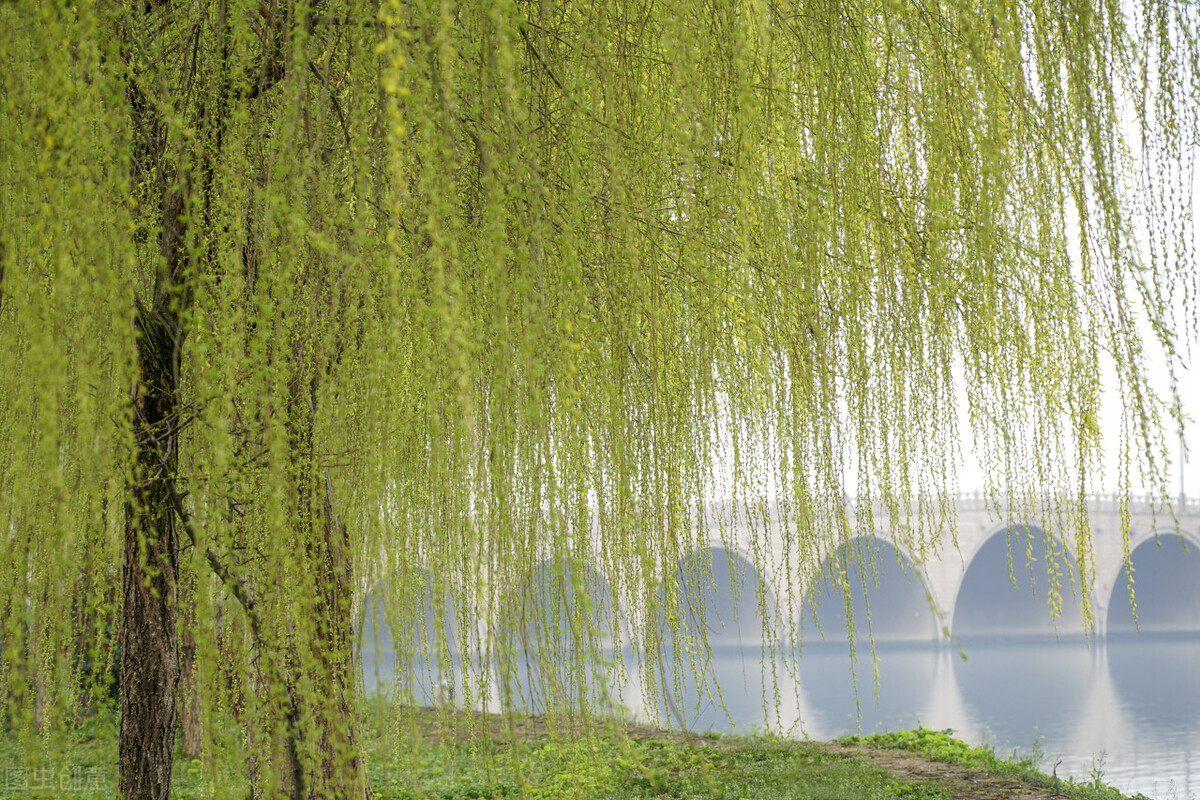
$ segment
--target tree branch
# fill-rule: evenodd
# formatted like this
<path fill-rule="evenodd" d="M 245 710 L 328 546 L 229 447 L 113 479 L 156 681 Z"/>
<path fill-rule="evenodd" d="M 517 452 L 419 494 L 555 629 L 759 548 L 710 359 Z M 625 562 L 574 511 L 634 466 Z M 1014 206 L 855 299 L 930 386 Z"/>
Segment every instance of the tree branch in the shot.
<path fill-rule="evenodd" d="M 237 94 L 239 99 L 252 100 L 264 94 L 281 81 L 287 74 L 286 58 L 288 37 L 282 20 L 276 20 L 264 3 L 260 5 L 260 15 L 266 23 L 264 33 L 269 40 L 268 51 L 255 70 L 257 74 L 249 83 L 249 88 Z M 326 16 L 318 13 L 325 5 L 325 0 L 316 0 L 310 8 L 306 25 L 307 32 L 311 34 L 319 22 L 326 20 Z"/>
<path fill-rule="evenodd" d="M 255 600 L 239 575 L 225 565 L 212 547 L 205 547 L 205 555 L 209 566 L 231 592 L 247 616 L 254 641 L 261 647 L 262 660 L 271 674 L 271 681 L 278 686 L 288 686 L 285 676 L 268 648 L 263 646 L 262 627 Z M 293 694 L 286 691 L 285 717 L 290 733 L 287 739 L 293 764 L 300 764 L 299 743 L 303 734 Z M 198 537 L 192 521 L 183 503 L 183 498 L 172 475 L 165 480 L 175 513 L 193 547 L 198 547 Z M 303 775 L 298 774 L 296 789 L 300 796 L 304 796 Z"/>
<path fill-rule="evenodd" d="M 332 89 L 325 80 L 314 63 L 310 61 L 308 64 L 309 69 L 322 85 L 328 94 L 332 105 L 338 117 L 343 133 L 347 151 L 348 155 L 352 148 L 352 144 L 347 122 L 342 109 L 341 105 Z"/>

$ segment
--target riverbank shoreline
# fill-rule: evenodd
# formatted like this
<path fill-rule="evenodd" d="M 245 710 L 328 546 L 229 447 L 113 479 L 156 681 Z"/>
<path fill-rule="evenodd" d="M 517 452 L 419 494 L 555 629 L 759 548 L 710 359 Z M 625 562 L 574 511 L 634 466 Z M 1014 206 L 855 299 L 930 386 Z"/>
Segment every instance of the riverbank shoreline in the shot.
<path fill-rule="evenodd" d="M 842 800 L 1046 800 L 1050 798 L 1090 798 L 1094 800 L 1128 800 L 1126 795 L 1104 784 L 1101 774 L 1084 783 L 1040 772 L 1032 759 L 1006 761 L 986 747 L 973 747 L 953 737 L 952 732 L 923 729 L 871 736 L 846 737 L 830 742 L 789 739 L 770 734 L 749 735 L 698 734 L 603 718 L 575 719 L 534 715 L 511 716 L 435 708 L 393 708 L 397 729 L 410 731 L 415 753 L 427 748 L 461 767 L 467 752 L 489 753 L 494 769 L 482 785 L 470 769 L 462 770 L 459 781 L 435 781 L 415 763 L 409 763 L 405 780 L 396 780 L 400 772 L 377 771 L 371 775 L 377 798 L 455 797 L 618 798 L 824 798 Z"/>
<path fill-rule="evenodd" d="M 513 798 L 540 800 L 637 800 L 668 797 L 683 800 L 975 800 L 1077 798 L 1092 800 L 1132 800 L 1104 784 L 1099 773 L 1086 783 L 1041 773 L 1032 759 L 1014 762 L 998 758 L 990 748 L 973 748 L 946 732 L 923 729 L 840 739 L 830 742 L 786 738 L 773 734 L 739 735 L 688 733 L 600 716 L 499 715 L 441 707 L 416 707 L 378 700 L 360 706 L 360 738 L 373 800 L 470 800 Z M 68 737 L 32 740 L 8 736 L 0 744 L 0 764 L 4 769 L 0 800 L 32 800 L 49 797 L 91 800 L 116 793 L 117 716 L 108 708 L 85 719 Z M 176 800 L 249 797 L 249 771 L 239 749 L 243 734 L 232 719 L 207 731 L 213 749 L 188 759 L 177 741 L 171 796 Z M 54 774 L 56 782 L 43 786 L 33 777 Z"/>

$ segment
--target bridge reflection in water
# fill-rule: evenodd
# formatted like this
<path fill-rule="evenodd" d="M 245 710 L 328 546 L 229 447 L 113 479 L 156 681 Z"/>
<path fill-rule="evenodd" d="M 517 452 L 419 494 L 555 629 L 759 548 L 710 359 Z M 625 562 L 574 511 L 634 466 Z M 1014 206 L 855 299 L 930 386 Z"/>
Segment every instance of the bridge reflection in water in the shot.
<path fill-rule="evenodd" d="M 397 632 L 369 595 L 362 616 L 364 678 L 369 689 L 387 688 L 416 703 L 446 702 L 452 686 L 456 705 L 533 711 L 610 703 L 648 721 L 698 730 L 777 730 L 824 739 L 850 732 L 914 727 L 953 728 L 970 741 L 991 743 L 999 753 L 1026 752 L 1038 740 L 1050 767 L 1061 758 L 1058 774 L 1087 779 L 1102 751 L 1104 778 L 1128 792 L 1192 798 L 1200 793 L 1200 513 L 1193 507 L 1172 531 L 1154 532 L 1155 513 L 1135 514 L 1129 542 L 1132 570 L 1121 565 L 1122 538 L 1115 518 L 1098 518 L 1090 596 L 1080 599 L 1078 562 L 1072 548 L 1039 524 L 980 522 L 936 562 L 921 562 L 884 535 L 860 535 L 826 552 L 819 567 L 801 587 L 779 585 L 768 559 L 761 576 L 746 556 L 759 532 L 749 529 L 713 540 L 712 550 L 684 558 L 675 573 L 675 591 L 685 599 L 677 616 L 634 623 L 614 604 L 607 578 L 591 567 L 552 568 L 547 560 L 522 582 L 492 621 L 464 630 L 449 598 L 434 604 L 427 574 L 410 611 L 424 607 L 424 629 Z M 646 661 L 573 627 L 566 616 L 543 621 L 538 610 L 562 605 L 584 599 L 599 631 L 622 626 L 626 641 L 643 636 L 662 643 L 662 659 Z M 697 680 L 689 645 L 702 624 L 712 649 L 697 654 L 706 668 Z M 604 696 L 579 697 L 573 680 L 581 675 Z M 1084 611 L 1093 617 L 1093 633 L 1084 638 Z M 1136 624 L 1128 587 L 1131 574 L 1136 598 Z M 441 639 L 429 633 L 438 626 L 448 629 Z M 773 620 L 765 638 L 762 617 Z M 656 685 L 650 697 L 640 687 Z"/>

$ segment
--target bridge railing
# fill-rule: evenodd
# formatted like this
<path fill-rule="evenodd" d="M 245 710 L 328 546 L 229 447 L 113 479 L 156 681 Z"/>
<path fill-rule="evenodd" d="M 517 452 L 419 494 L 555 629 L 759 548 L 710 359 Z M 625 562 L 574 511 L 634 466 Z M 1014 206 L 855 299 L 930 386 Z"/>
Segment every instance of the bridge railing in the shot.
<path fill-rule="evenodd" d="M 1085 498 L 1089 512 L 1116 513 L 1124 506 L 1132 513 L 1182 514 L 1200 512 L 1200 504 L 1182 493 L 1174 496 L 1164 496 L 1148 493 L 1110 493 L 1089 493 Z M 1066 507 L 1074 506 L 1079 498 L 1071 496 L 1055 497 L 1051 495 L 1014 495 L 976 490 L 975 491 L 955 493 L 953 506 L 960 512 L 967 512 L 1019 510 L 1024 511 L 1052 508 L 1056 503 Z M 912 499 L 915 507 L 937 508 L 943 498 L 934 496 L 917 496 Z M 886 509 L 880 503 L 876 508 L 876 515 L 886 513 Z"/>

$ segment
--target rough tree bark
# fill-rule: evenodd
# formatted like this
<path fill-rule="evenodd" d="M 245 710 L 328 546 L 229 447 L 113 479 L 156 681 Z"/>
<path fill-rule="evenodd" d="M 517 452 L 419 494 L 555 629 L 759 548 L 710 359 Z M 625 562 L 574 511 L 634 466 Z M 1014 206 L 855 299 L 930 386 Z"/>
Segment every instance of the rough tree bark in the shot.
<path fill-rule="evenodd" d="M 177 189 L 167 194 L 163 207 L 162 255 L 166 266 L 157 279 L 152 306 L 140 308 L 137 317 L 138 382 L 133 398 L 136 461 L 128 490 L 125 510 L 120 738 L 119 747 L 119 790 L 122 797 L 141 800 L 163 800 L 169 798 L 177 717 L 175 701 L 179 675 L 177 616 L 178 546 L 172 484 L 177 466 L 180 422 L 178 390 L 182 327 L 172 289 L 172 276 L 181 259 L 183 192 Z"/>

